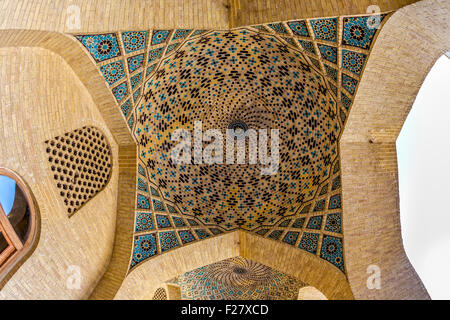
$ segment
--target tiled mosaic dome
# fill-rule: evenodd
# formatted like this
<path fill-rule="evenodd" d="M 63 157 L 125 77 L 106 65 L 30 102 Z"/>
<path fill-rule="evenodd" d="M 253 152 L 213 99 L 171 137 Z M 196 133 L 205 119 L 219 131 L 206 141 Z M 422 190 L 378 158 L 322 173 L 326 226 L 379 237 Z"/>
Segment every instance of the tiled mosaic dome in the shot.
<path fill-rule="evenodd" d="M 251 230 L 263 225 L 274 225 L 288 213 L 314 197 L 320 184 L 329 177 L 331 166 L 337 155 L 337 137 L 340 127 L 337 117 L 337 104 L 327 89 L 325 80 L 300 53 L 290 49 L 275 38 L 245 30 L 213 32 L 188 42 L 163 62 L 146 86 L 143 99 L 136 113 L 137 123 L 134 132 L 139 145 L 140 156 L 151 173 L 155 173 L 153 181 L 167 197 L 180 207 L 183 213 L 196 217 L 206 224 L 213 224 L 228 231 L 239 227 Z M 193 130 L 195 121 L 203 121 L 203 129 L 221 129 L 224 137 L 229 124 L 238 119 L 252 129 L 280 129 L 280 167 L 276 175 L 262 175 L 258 165 L 223 164 L 175 165 L 170 158 L 170 152 L 177 143 L 171 141 L 170 136 L 176 129 L 183 128 Z"/>
<path fill-rule="evenodd" d="M 145 260 L 179 247 L 233 230 L 244 230 L 297 248 L 327 261 L 345 273 L 343 245 L 341 184 L 339 154 L 339 141 L 375 38 L 388 17 L 388 13 L 375 17 L 370 15 L 320 18 L 270 23 L 220 31 L 184 29 L 168 30 L 130 31 L 107 34 L 76 35 L 79 41 L 93 57 L 119 105 L 138 147 L 138 155 L 135 235 L 130 270 Z M 224 131 L 237 121 L 249 129 L 280 129 L 280 167 L 276 175 L 261 175 L 260 165 L 206 165 L 174 164 L 170 158 L 170 152 L 175 143 L 171 141 L 171 134 L 178 128 L 193 129 L 196 120 L 202 121 L 204 131 L 212 128 Z M 379 27 L 374 28 L 373 23 L 379 21 Z"/>
<path fill-rule="evenodd" d="M 237 257 L 228 259 L 193 270 L 182 275 L 176 279 L 172 280 L 170 283 L 180 286 L 181 294 L 182 299 L 191 300 L 292 300 L 296 299 L 300 288 L 306 285 L 302 282 L 292 277 L 261 264 L 239 256 Z"/>

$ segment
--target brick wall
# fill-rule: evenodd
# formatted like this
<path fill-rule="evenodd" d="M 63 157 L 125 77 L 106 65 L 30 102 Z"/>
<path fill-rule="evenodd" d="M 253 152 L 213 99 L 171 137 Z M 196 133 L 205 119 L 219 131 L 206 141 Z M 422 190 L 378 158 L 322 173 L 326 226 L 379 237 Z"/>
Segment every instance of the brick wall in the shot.
<path fill-rule="evenodd" d="M 450 13 L 450 2 L 445 0 L 426 0 L 401 9 L 390 18 L 381 31 L 371 53 L 341 140 L 341 151 L 342 173 L 345 246 L 345 256 L 349 279 L 355 298 L 364 299 L 429 299 L 428 294 L 407 257 L 403 247 L 399 214 L 398 175 L 395 142 L 402 125 L 426 76 L 438 57 L 450 48 L 450 21 L 448 17 Z M 366 285 L 368 275 L 366 271 L 369 264 L 379 265 L 381 272 L 381 290 L 369 290 Z"/>
<path fill-rule="evenodd" d="M 58 55 L 48 50 L 39 48 L 0 48 L 0 135 L 0 165 L 15 171 L 27 182 L 38 203 L 41 217 L 41 233 L 39 242 L 35 250 L 0 291 L 0 299 L 80 299 L 87 298 L 108 265 L 112 250 L 116 218 L 116 202 L 118 182 L 118 171 L 113 168 L 118 166 L 118 147 L 91 96 L 68 64 Z M 84 206 L 70 218 L 54 181 L 47 158 L 45 140 L 86 125 L 92 125 L 102 129 L 112 147 L 113 163 L 112 177 L 106 188 Z M 68 268 L 72 265 L 79 266 L 82 278 L 80 290 L 71 290 L 67 288 Z"/>

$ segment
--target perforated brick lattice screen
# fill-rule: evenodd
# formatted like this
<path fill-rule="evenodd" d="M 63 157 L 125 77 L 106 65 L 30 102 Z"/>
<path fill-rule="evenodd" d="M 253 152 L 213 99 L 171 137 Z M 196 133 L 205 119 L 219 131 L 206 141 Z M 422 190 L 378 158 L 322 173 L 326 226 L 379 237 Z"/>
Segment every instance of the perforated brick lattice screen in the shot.
<path fill-rule="evenodd" d="M 62 136 L 58 136 L 45 142 L 47 146 L 46 150 L 54 180 L 70 216 L 73 214 L 87 202 L 103 189 L 107 184 L 111 175 L 112 157 L 111 152 L 111 148 L 102 132 L 97 128 L 90 126 L 85 127 L 66 133 Z"/>
<path fill-rule="evenodd" d="M 155 292 L 155 293 L 152 300 L 167 300 L 167 295 L 165 289 L 161 288 L 158 288 Z"/>

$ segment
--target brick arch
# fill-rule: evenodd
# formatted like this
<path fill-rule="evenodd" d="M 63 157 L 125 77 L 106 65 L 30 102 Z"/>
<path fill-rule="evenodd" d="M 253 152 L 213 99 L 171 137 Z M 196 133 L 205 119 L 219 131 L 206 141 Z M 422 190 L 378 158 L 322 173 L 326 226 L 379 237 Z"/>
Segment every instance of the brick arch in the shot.
<path fill-rule="evenodd" d="M 309 253 L 284 244 L 243 231 L 234 231 L 220 236 L 203 240 L 177 249 L 143 262 L 128 274 L 114 299 L 151 299 L 153 293 L 165 282 L 184 273 L 203 266 L 233 257 L 240 256 L 255 261 L 292 276 L 315 287 L 322 292 L 330 299 L 353 299 L 353 295 L 349 286 L 346 276 L 337 268 L 323 260 Z"/>
<path fill-rule="evenodd" d="M 116 227 L 114 246 L 111 259 L 108 263 L 106 271 L 90 298 L 101 299 L 112 299 L 124 278 L 128 268 L 128 260 L 132 247 L 132 236 L 134 224 L 134 204 L 135 192 L 133 187 L 136 180 L 136 146 L 120 110 L 112 94 L 91 57 L 73 37 L 56 32 L 32 30 L 21 30 L 11 29 L 9 30 L 0 30 L 0 47 L 39 47 L 54 52 L 63 58 L 73 70 L 88 91 L 97 107 L 113 137 L 119 146 L 119 167 L 112 170 L 119 170 Z"/>
<path fill-rule="evenodd" d="M 74 71 L 91 95 L 93 99 L 115 139 L 120 146 L 128 146 L 134 144 L 134 142 L 121 113 L 113 96 L 99 71 L 91 57 L 85 52 L 81 44 L 77 42 L 74 38 L 64 34 L 56 32 L 32 30 L 13 30 L 0 30 L 0 47 L 40 47 L 51 51 L 61 56 L 69 65 Z"/>
<path fill-rule="evenodd" d="M 401 237 L 396 150 L 395 142 L 420 87 L 429 71 L 439 57 L 450 48 L 449 20 L 450 4 L 447 0 L 424 0 L 399 10 L 390 18 L 381 31 L 371 53 L 340 143 L 341 151 L 344 219 L 343 224 L 346 243 L 344 248 L 349 281 L 356 299 L 429 299 L 429 295 L 405 254 Z M 377 265 L 381 271 L 381 290 L 368 290 L 366 283 L 368 277 L 367 270 L 368 265 Z"/>

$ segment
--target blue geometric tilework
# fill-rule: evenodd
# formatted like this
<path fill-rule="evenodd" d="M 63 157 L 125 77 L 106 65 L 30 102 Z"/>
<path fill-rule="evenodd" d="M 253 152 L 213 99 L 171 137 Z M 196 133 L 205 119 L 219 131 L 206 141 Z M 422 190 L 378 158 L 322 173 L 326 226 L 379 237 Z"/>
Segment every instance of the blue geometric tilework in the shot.
<path fill-rule="evenodd" d="M 126 54 L 136 51 L 144 49 L 146 44 L 147 38 L 147 31 L 129 31 L 127 32 L 122 32 L 122 36 L 123 44 L 125 51 Z"/>
<path fill-rule="evenodd" d="M 155 45 L 163 43 L 167 41 L 170 34 L 170 30 L 154 30 L 152 34 L 151 45 Z"/>
<path fill-rule="evenodd" d="M 340 109 L 339 112 L 339 117 L 340 117 L 343 124 L 345 123 L 347 117 L 344 111 L 342 110 L 344 109 Z"/>
<path fill-rule="evenodd" d="M 148 258 L 157 254 L 156 238 L 155 234 L 149 234 L 143 235 L 135 236 L 134 240 L 133 259 L 132 257 L 131 268 L 132 268 L 144 260 Z"/>
<path fill-rule="evenodd" d="M 319 239 L 319 234 L 315 233 L 308 233 L 304 232 L 302 236 L 299 244 L 299 248 L 311 253 L 316 254 L 317 252 L 318 245 Z"/>
<path fill-rule="evenodd" d="M 309 222 L 308 220 L 307 228 L 310 229 L 320 230 L 322 225 L 322 216 L 312 216 L 314 217 L 310 217 Z"/>
<path fill-rule="evenodd" d="M 154 65 L 149 66 L 146 71 L 146 77 L 148 77 L 151 73 L 152 72 L 155 70 L 156 64 L 152 64 Z"/>
<path fill-rule="evenodd" d="M 219 229 L 215 228 L 211 228 L 209 229 L 213 235 L 223 234 L 222 233 L 224 232 Z"/>
<path fill-rule="evenodd" d="M 309 32 L 305 21 L 304 20 L 300 20 L 298 21 L 292 21 L 287 23 L 289 27 L 295 35 L 303 36 L 305 37 L 309 37 Z"/>
<path fill-rule="evenodd" d="M 121 55 L 117 39 L 115 34 L 109 33 L 111 34 L 86 35 L 81 35 L 75 36 L 87 49 L 95 60 L 97 62 L 99 62 L 113 58 Z"/>
<path fill-rule="evenodd" d="M 177 213 L 179 212 L 175 209 L 176 208 L 168 204 L 166 204 L 167 208 L 170 213 Z"/>
<path fill-rule="evenodd" d="M 253 25 L 255 26 L 251 26 L 254 28 L 261 31 L 265 32 L 269 31 L 267 29 L 264 25 Z"/>
<path fill-rule="evenodd" d="M 157 214 L 156 217 L 157 224 L 158 228 L 171 228 L 172 226 L 168 216 L 164 215 L 161 215 Z"/>
<path fill-rule="evenodd" d="M 342 44 L 352 46 L 358 47 L 364 49 L 370 49 L 371 44 L 378 29 L 376 28 L 371 28 L 370 22 L 376 20 L 374 16 L 366 16 L 362 17 L 345 17 L 343 20 L 343 33 Z M 379 16 L 380 18 L 380 23 L 387 15 L 383 14 Z"/>
<path fill-rule="evenodd" d="M 190 212 L 206 224 L 217 224 L 226 229 L 243 227 L 254 229 L 262 224 L 264 220 L 273 225 L 286 213 L 302 202 L 302 197 L 313 198 L 316 187 L 308 183 L 300 183 L 302 161 L 307 161 L 310 165 L 309 173 L 316 175 L 318 180 L 327 179 L 326 168 L 336 156 L 336 136 L 340 126 L 316 127 L 315 122 L 327 116 L 328 109 L 336 109 L 335 101 L 327 93 L 325 79 L 308 67 L 308 61 L 297 51 L 289 51 L 278 38 L 267 35 L 259 35 L 247 30 L 235 30 L 228 32 L 218 32 L 187 42 L 175 55 L 168 58 L 161 64 L 155 76 L 148 81 L 145 90 L 146 104 L 153 106 L 151 110 L 136 108 L 136 118 L 145 120 L 137 121 L 135 136 L 140 135 L 140 151 L 145 151 L 142 161 L 150 161 L 151 171 L 161 183 L 161 191 L 174 195 L 170 198 L 179 203 L 183 213 Z M 257 76 L 259 67 L 266 68 L 265 72 L 269 77 L 275 71 L 271 84 L 280 83 L 280 90 L 270 94 L 273 103 L 271 107 L 276 107 L 281 99 L 287 99 L 290 89 L 298 101 L 298 109 L 303 108 L 303 103 L 318 109 L 308 113 L 298 111 L 294 118 L 295 111 L 285 110 L 285 121 L 294 129 L 301 119 L 313 127 L 298 129 L 311 137 L 311 143 L 317 146 L 327 140 L 323 150 L 313 152 L 302 160 L 298 155 L 297 163 L 292 159 L 289 164 L 298 178 L 285 178 L 279 173 L 277 180 L 287 179 L 286 190 L 281 191 L 282 197 L 287 197 L 287 188 L 291 188 L 295 196 L 289 195 L 292 204 L 288 206 L 285 200 L 273 200 L 270 205 L 276 202 L 276 207 L 263 209 L 262 205 L 276 194 L 270 191 L 258 199 L 246 190 L 241 193 L 245 196 L 223 196 L 222 185 L 227 183 L 230 191 L 235 175 L 222 176 L 224 169 L 220 166 L 213 168 L 206 166 L 197 169 L 203 173 L 195 172 L 195 167 L 186 170 L 178 166 L 169 166 L 166 152 L 168 128 L 190 123 L 192 119 L 203 114 L 203 106 L 195 107 L 193 103 L 200 103 L 211 95 L 226 92 L 229 85 L 222 79 L 222 84 L 207 90 L 202 90 L 201 99 L 197 92 L 189 89 L 184 83 L 209 83 L 213 73 L 233 65 L 232 59 L 236 64 L 231 75 L 242 70 L 242 66 L 248 64 L 248 68 Z M 236 210 L 249 211 L 250 207 L 246 202 L 251 203 L 259 214 L 249 219 L 250 214 L 241 214 L 242 218 L 235 215 Z M 250 73 L 238 77 L 234 76 L 228 80 L 238 83 L 245 82 Z M 297 92 L 301 90 L 303 81 L 312 82 L 301 98 Z M 294 66 L 305 69 L 306 77 L 292 72 Z M 252 84 L 266 86 L 264 77 Z M 186 106 L 185 110 L 178 107 L 181 102 L 189 103 L 192 107 Z M 300 184 L 302 189 L 308 189 L 309 195 L 300 195 Z M 268 48 L 270 53 L 267 57 L 258 53 L 253 56 L 253 52 L 267 52 Z M 292 148 L 298 144 L 293 138 L 290 142 Z M 251 185 L 243 179 L 242 185 L 247 188 Z M 213 179 L 215 183 L 205 186 L 205 182 Z M 268 219 L 268 215 L 274 215 L 273 222 Z M 301 142 L 308 148 L 308 141 Z M 240 83 L 238 88 L 246 89 Z M 278 79 L 282 73 L 284 78 Z M 276 68 L 272 65 L 275 60 Z M 289 176 L 287 169 L 285 176 Z"/>
<path fill-rule="evenodd" d="M 328 18 L 324 19 L 318 19 L 310 20 L 311 25 L 316 39 L 326 40 L 327 41 L 336 42 L 337 40 L 337 18 Z"/>
<path fill-rule="evenodd" d="M 137 208 L 140 209 L 150 209 L 150 203 L 148 198 L 142 195 L 138 194 L 137 199 Z"/>
<path fill-rule="evenodd" d="M 333 264 L 337 267 L 344 272 L 343 250 L 342 239 L 332 236 L 324 235 L 321 248 L 320 257 L 328 261 Z"/>
<path fill-rule="evenodd" d="M 346 120 L 347 116 L 344 110 L 345 109 L 340 108 L 339 113 L 339 117 L 341 118 L 341 122 L 344 124 Z"/>
<path fill-rule="evenodd" d="M 202 29 L 198 29 L 200 30 L 196 30 L 192 33 L 192 37 L 202 34 L 208 31 L 209 30 Z"/>
<path fill-rule="evenodd" d="M 153 206 L 155 211 L 165 211 L 165 209 L 163 203 L 161 201 L 154 199 L 153 200 Z"/>
<path fill-rule="evenodd" d="M 202 229 L 195 229 L 195 233 L 196 233 L 199 239 L 203 239 L 211 237 L 210 236 L 210 235 L 206 230 Z"/>
<path fill-rule="evenodd" d="M 136 215 L 136 226 L 135 231 L 138 232 L 152 230 L 154 229 L 152 214 L 150 213 L 137 212 Z"/>
<path fill-rule="evenodd" d="M 273 240 L 278 240 L 281 236 L 283 232 L 282 230 L 275 230 L 271 232 L 268 236 L 268 238 L 275 239 Z"/>
<path fill-rule="evenodd" d="M 352 102 L 346 95 L 341 92 L 341 101 L 343 105 L 347 112 L 348 112 L 352 103 Z"/>
<path fill-rule="evenodd" d="M 132 73 L 136 70 L 143 66 L 144 56 L 143 54 L 140 54 L 135 56 L 127 58 L 128 68 L 130 73 Z"/>
<path fill-rule="evenodd" d="M 298 41 L 304 50 L 312 54 L 317 55 L 316 50 L 315 50 L 313 42 L 309 41 L 302 40 L 298 39 Z"/>
<path fill-rule="evenodd" d="M 164 50 L 164 47 L 159 47 L 161 48 L 154 49 L 149 51 L 148 56 L 148 63 L 149 63 L 155 60 L 160 58 Z"/>
<path fill-rule="evenodd" d="M 292 229 L 293 228 L 301 229 L 302 228 L 304 224 L 306 219 L 304 218 L 297 218 L 292 225 Z"/>
<path fill-rule="evenodd" d="M 189 33 L 192 29 L 177 29 L 175 32 L 173 38 L 172 36 L 172 41 L 177 40 L 183 38 L 185 38 Z"/>
<path fill-rule="evenodd" d="M 285 34 L 285 35 L 289 34 L 288 32 L 282 23 L 271 23 L 273 24 L 268 24 L 269 27 L 276 32 L 281 34 Z"/>
<path fill-rule="evenodd" d="M 103 66 L 100 69 L 105 79 L 109 85 L 111 85 L 125 77 L 125 73 L 123 65 L 123 63 L 120 59 L 120 61 L 113 62 Z"/>
<path fill-rule="evenodd" d="M 340 213 L 335 213 L 331 214 L 328 214 L 327 216 L 325 225 L 324 230 L 333 232 L 337 233 L 341 233 L 342 232 L 341 225 L 341 217 Z"/>
<path fill-rule="evenodd" d="M 140 83 L 142 79 L 142 72 L 141 72 L 136 75 L 132 77 L 131 76 L 130 82 L 132 90 L 134 90 L 137 85 L 140 84 Z"/>
<path fill-rule="evenodd" d="M 167 208 L 167 211 L 168 209 L 170 213 L 178 213 L 177 208 L 176 210 L 174 206 L 173 208 L 170 204 L 166 204 Z"/>
<path fill-rule="evenodd" d="M 335 94 L 333 95 L 337 96 L 337 88 L 334 84 L 329 81 L 328 80 L 328 84 L 330 88 L 330 90 Z"/>
<path fill-rule="evenodd" d="M 161 252 L 165 252 L 166 251 L 177 247 L 181 245 L 180 244 L 178 240 L 174 231 L 170 231 L 166 232 L 160 232 L 159 234 L 160 242 Z"/>
<path fill-rule="evenodd" d="M 319 196 L 326 194 L 328 191 L 328 183 L 326 184 L 322 187 L 320 191 Z"/>
<path fill-rule="evenodd" d="M 179 236 L 183 244 L 186 244 L 195 241 L 195 239 L 191 231 L 187 230 L 180 230 L 182 231 L 178 231 Z"/>
<path fill-rule="evenodd" d="M 118 102 L 122 101 L 124 97 L 128 94 L 128 87 L 126 82 L 123 83 L 112 89 L 112 92 Z"/>
<path fill-rule="evenodd" d="M 310 203 L 306 205 L 305 205 L 300 212 L 301 214 L 306 213 L 308 213 L 310 210 L 312 206 L 312 204 Z"/>
<path fill-rule="evenodd" d="M 174 223 L 175 227 L 185 227 L 186 225 L 187 224 L 183 221 L 184 220 L 178 217 L 174 217 L 173 215 L 172 219 Z"/>
<path fill-rule="evenodd" d="M 334 166 L 333 170 L 333 174 L 336 174 L 340 169 L 340 163 L 341 162 L 337 161 Z"/>
<path fill-rule="evenodd" d="M 283 237 L 282 241 L 286 243 L 291 245 L 295 245 L 299 235 L 299 232 L 287 232 L 285 236 Z"/>
<path fill-rule="evenodd" d="M 320 190 L 319 194 L 317 195 L 319 196 L 323 195 L 327 193 L 328 185 L 328 183 L 323 186 L 322 187 Z"/>
<path fill-rule="evenodd" d="M 150 186 L 151 194 L 154 196 L 160 197 L 158 196 L 160 196 L 159 193 L 154 187 Z"/>
<path fill-rule="evenodd" d="M 132 129 L 134 125 L 134 114 L 132 114 L 128 120 L 128 122 L 127 122 L 130 129 Z"/>
<path fill-rule="evenodd" d="M 325 71 L 328 77 L 330 77 L 333 81 L 337 82 L 338 78 L 338 72 L 335 68 L 328 66 L 330 65 L 324 64 Z"/>
<path fill-rule="evenodd" d="M 332 186 L 331 190 L 333 191 L 340 188 L 341 184 L 341 181 L 340 176 L 337 176 L 337 177 L 333 179 Z"/>
<path fill-rule="evenodd" d="M 322 211 L 325 209 L 325 202 L 326 200 L 324 199 L 320 199 L 322 200 L 317 201 L 314 207 L 313 212 L 317 212 Z"/>
<path fill-rule="evenodd" d="M 142 176 L 146 176 L 145 170 L 144 167 L 140 164 L 138 164 L 138 173 L 142 175 Z"/>
<path fill-rule="evenodd" d="M 175 43 L 171 44 L 168 46 L 165 54 L 167 55 L 174 50 L 181 44 L 179 43 Z"/>
<path fill-rule="evenodd" d="M 256 232 L 255 233 L 261 236 L 263 236 L 270 230 L 268 229 L 263 229 L 259 230 Z"/>
<path fill-rule="evenodd" d="M 196 220 L 191 219 L 187 219 L 187 220 L 191 227 L 192 226 L 198 226 L 199 225 L 198 222 L 194 221 Z"/>
<path fill-rule="evenodd" d="M 175 280 L 175 284 L 179 286 L 181 290 L 181 299 L 186 300 L 293 300 L 298 296 L 298 292 L 300 288 L 305 286 L 306 284 L 288 275 L 261 264 L 238 256 L 201 267 L 183 274 Z"/>
<path fill-rule="evenodd" d="M 147 183 L 148 192 L 153 196 L 140 202 L 147 210 L 153 209 L 168 222 L 158 221 L 154 212 L 151 216 L 153 228 L 176 228 L 158 235 L 161 246 L 159 253 L 187 243 L 236 229 L 242 229 L 295 246 L 299 242 L 299 248 L 320 256 L 323 249 L 318 245 L 325 232 L 342 235 L 341 188 L 338 145 L 345 119 L 352 103 L 350 97 L 356 93 L 358 81 L 368 57 L 368 53 L 353 52 L 349 47 L 337 48 L 337 18 L 319 18 L 239 28 L 226 31 L 178 29 L 153 31 L 147 38 L 153 46 L 146 59 L 139 51 L 139 60 L 135 67 L 129 66 L 130 86 L 123 100 L 133 93 L 141 101 L 130 99 L 131 111 L 124 103 L 122 111 L 130 120 L 133 136 L 139 144 L 139 162 L 146 167 L 152 186 Z M 259 175 L 252 177 L 252 170 L 243 167 L 247 174 L 240 179 L 221 167 L 201 166 L 194 168 L 169 163 L 170 132 L 176 128 L 191 127 L 194 120 L 207 114 L 211 125 L 220 120 L 223 125 L 231 119 L 225 119 L 219 107 L 206 110 L 203 104 L 213 97 L 219 101 L 228 95 L 242 95 L 251 99 L 261 99 L 249 93 L 260 87 L 281 90 L 264 92 L 264 101 L 270 108 L 263 112 L 246 110 L 250 122 L 274 118 L 284 129 L 283 139 L 288 147 L 281 151 L 282 167 L 272 181 L 260 181 Z M 144 58 L 149 62 L 144 76 Z M 238 116 L 245 110 L 231 110 Z M 299 136 L 310 137 L 308 141 L 299 140 Z M 315 216 L 307 216 L 314 208 Z M 326 139 L 326 145 L 316 145 Z M 246 190 L 253 183 L 255 188 Z M 201 91 L 190 90 L 197 87 Z M 247 90 L 246 83 L 251 84 Z M 170 244 L 163 245 L 164 240 Z"/>
<path fill-rule="evenodd" d="M 322 57 L 326 60 L 335 64 L 337 64 L 337 48 L 321 44 L 318 44 L 318 47 Z"/>
<path fill-rule="evenodd" d="M 314 66 L 319 70 L 321 70 L 321 66 L 319 61 L 316 59 L 309 57 L 310 60 L 313 65 Z"/>
<path fill-rule="evenodd" d="M 138 177 L 138 190 L 145 192 L 148 192 L 148 187 L 146 182 L 142 179 Z"/>
<path fill-rule="evenodd" d="M 122 112 L 125 118 L 127 118 L 129 113 L 131 109 L 131 102 L 129 98 L 121 107 Z"/>
<path fill-rule="evenodd" d="M 297 48 L 297 46 L 295 40 L 291 38 L 283 37 L 281 38 L 289 44 L 296 48 Z"/>
<path fill-rule="evenodd" d="M 356 94 L 355 93 L 358 82 L 357 80 L 343 73 L 342 74 L 342 86 L 352 95 Z"/>
<path fill-rule="evenodd" d="M 291 221 L 291 219 L 287 219 L 289 220 L 285 220 L 278 225 L 280 227 L 285 227 L 289 226 L 289 225 Z"/>
<path fill-rule="evenodd" d="M 133 94 L 133 99 L 136 104 L 139 97 L 141 94 L 141 88 L 138 88 Z"/>
<path fill-rule="evenodd" d="M 342 67 L 360 76 L 364 66 L 364 64 L 367 56 L 364 54 L 347 50 L 343 49 L 342 52 Z"/>
<path fill-rule="evenodd" d="M 341 197 L 339 193 L 337 194 L 336 194 L 331 197 L 330 198 L 329 206 L 328 207 L 330 210 L 335 209 L 341 208 Z"/>

